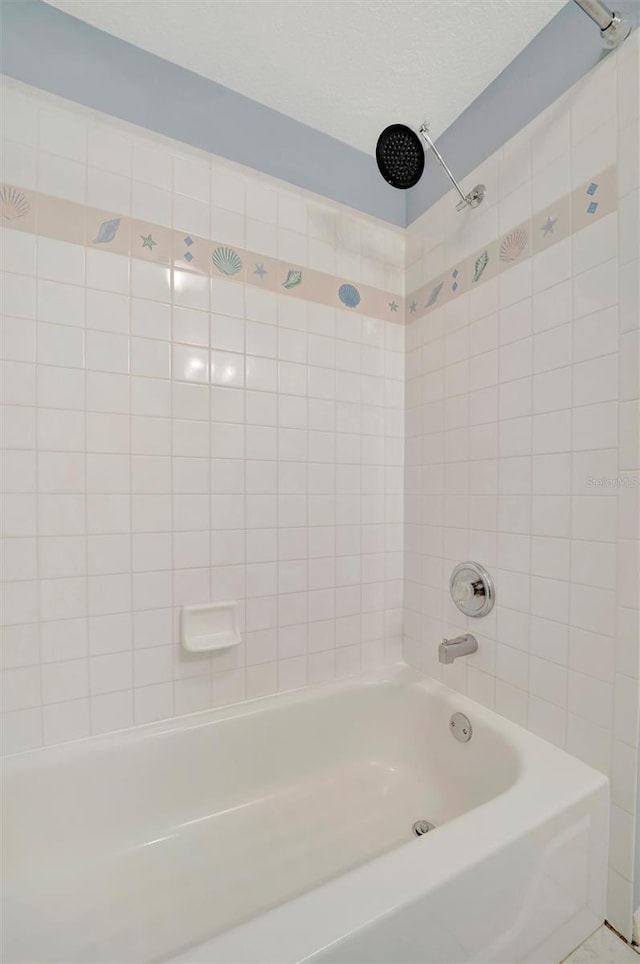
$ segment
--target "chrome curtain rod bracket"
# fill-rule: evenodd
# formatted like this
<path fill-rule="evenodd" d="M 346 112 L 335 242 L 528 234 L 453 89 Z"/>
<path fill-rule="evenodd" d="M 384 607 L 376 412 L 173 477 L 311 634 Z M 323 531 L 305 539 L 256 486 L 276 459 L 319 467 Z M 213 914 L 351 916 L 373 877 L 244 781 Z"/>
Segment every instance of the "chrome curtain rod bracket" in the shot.
<path fill-rule="evenodd" d="M 460 200 L 456 206 L 456 210 L 461 210 L 467 207 L 476 208 L 482 203 L 485 197 L 486 191 L 485 185 L 481 184 L 476 185 L 469 193 L 465 194 L 431 138 L 429 134 L 429 127 L 427 123 L 423 122 L 419 129 L 420 134 L 434 154 L 453 185 L 459 196 Z"/>

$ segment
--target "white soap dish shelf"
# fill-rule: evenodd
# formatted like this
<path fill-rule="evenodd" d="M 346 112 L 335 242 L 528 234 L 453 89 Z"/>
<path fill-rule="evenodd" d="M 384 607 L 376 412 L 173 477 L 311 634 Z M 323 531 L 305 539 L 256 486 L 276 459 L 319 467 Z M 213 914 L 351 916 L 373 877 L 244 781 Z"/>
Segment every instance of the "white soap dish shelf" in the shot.
<path fill-rule="evenodd" d="M 184 649 L 193 653 L 201 653 L 231 648 L 240 644 L 241 638 L 238 623 L 237 602 L 222 602 L 199 605 L 184 606 L 181 613 L 181 643 Z"/>

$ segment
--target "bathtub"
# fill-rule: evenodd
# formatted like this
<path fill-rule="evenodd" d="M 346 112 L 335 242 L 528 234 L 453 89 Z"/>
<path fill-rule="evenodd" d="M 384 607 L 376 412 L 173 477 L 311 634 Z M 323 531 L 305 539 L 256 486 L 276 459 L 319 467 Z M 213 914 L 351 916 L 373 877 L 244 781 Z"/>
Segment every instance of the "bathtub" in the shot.
<path fill-rule="evenodd" d="M 278 964 L 289 962 L 492 962 L 558 964 L 604 917 L 607 846 L 608 784 L 601 774 L 462 696 L 401 666 L 384 672 L 7 758 L 4 765 L 4 962 L 137 962 L 155 961 Z M 473 730 L 470 742 L 456 742 L 448 721 L 455 711 L 468 715 Z M 419 838 L 411 831 L 416 820 L 427 820 L 436 827 Z"/>

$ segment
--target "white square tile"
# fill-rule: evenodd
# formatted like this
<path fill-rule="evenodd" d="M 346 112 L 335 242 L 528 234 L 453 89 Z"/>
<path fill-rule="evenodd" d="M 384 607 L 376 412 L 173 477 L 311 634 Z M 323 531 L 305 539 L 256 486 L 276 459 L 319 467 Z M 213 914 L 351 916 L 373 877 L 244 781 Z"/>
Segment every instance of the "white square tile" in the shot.
<path fill-rule="evenodd" d="M 134 218 L 156 224 L 171 227 L 171 193 L 144 181 L 133 180 L 132 185 L 132 192 L 131 211 Z M 134 166 L 135 164 L 135 147 L 134 149 Z"/>
<path fill-rule="evenodd" d="M 562 708 L 567 708 L 567 670 L 558 664 L 532 656 L 530 660 L 529 672 L 530 676 L 530 693 L 534 696 Z"/>
<path fill-rule="evenodd" d="M 86 253 L 86 282 L 88 287 L 110 292 L 129 295 L 130 268 L 130 264 L 127 256 L 106 251 L 97 251 L 90 248 Z M 128 306 L 127 304 L 126 318 L 128 319 Z M 128 327 L 125 323 L 124 330 Z"/>
<path fill-rule="evenodd" d="M 130 345 L 130 361 L 132 374 L 143 375 L 160 378 L 169 378 L 171 373 L 171 357 L 169 343 L 150 339 L 132 338 Z"/>
<path fill-rule="evenodd" d="M 573 584 L 570 593 L 570 622 L 573 626 L 605 635 L 613 635 L 615 628 L 615 596 L 613 591 Z"/>
<path fill-rule="evenodd" d="M 565 324 L 535 335 L 533 339 L 533 370 L 536 374 L 554 369 L 562 368 L 571 364 L 572 358 L 572 329 L 570 325 Z"/>
<path fill-rule="evenodd" d="M 86 331 L 86 368 L 98 371 L 106 371 L 126 374 L 129 370 L 129 341 L 126 336 L 109 332 L 93 331 Z"/>
<path fill-rule="evenodd" d="M 567 714 L 565 709 L 538 697 L 530 695 L 528 702 L 528 728 L 537 735 L 561 747 L 565 747 L 567 740 Z"/>
<path fill-rule="evenodd" d="M 86 324 L 87 328 L 116 333 L 129 333 L 129 300 L 125 295 L 114 292 L 88 289 L 86 295 L 87 310 L 86 315 Z"/>
<path fill-rule="evenodd" d="M 614 641 L 611 637 L 604 636 L 571 626 L 569 634 L 569 665 L 572 670 L 592 676 L 602 682 L 612 683 L 614 679 L 615 648 Z"/>
<path fill-rule="evenodd" d="M 42 698 L 44 704 L 55 703 L 88 697 L 89 688 L 89 677 L 87 659 L 82 659 L 50 663 L 42 668 Z"/>
<path fill-rule="evenodd" d="M 47 280 L 38 280 L 37 295 L 38 306 L 37 315 L 39 321 L 81 328 L 85 323 L 85 294 L 81 286 L 58 283 Z"/>
<path fill-rule="evenodd" d="M 81 412 L 44 409 L 38 411 L 38 447 L 48 451 L 40 451 L 38 458 L 39 473 L 38 486 L 41 492 L 83 492 L 85 488 L 85 467 L 84 456 L 77 451 L 84 448 L 85 418 Z M 25 477 L 23 468 L 23 489 L 25 486 Z M 68 451 L 76 454 L 62 454 Z M 5 467 L 10 469 L 11 461 Z M 9 479 L 6 484 L 12 485 Z"/>
<path fill-rule="evenodd" d="M 550 619 L 560 622 L 567 622 L 569 614 L 569 584 L 555 579 L 549 579 L 536 576 L 532 576 L 530 589 L 531 595 L 531 613 L 545 619 Z"/>
<path fill-rule="evenodd" d="M 131 163 L 132 147 L 131 140 L 127 137 L 121 136 L 108 126 L 90 125 L 88 131 L 87 156 L 88 163 L 104 170 L 127 177 L 131 175 Z"/>
<path fill-rule="evenodd" d="M 84 367 L 85 333 L 78 328 L 59 325 L 54 325 L 39 321 L 36 328 L 37 354 L 37 360 L 39 364 L 52 365 L 80 368 Z"/>
<path fill-rule="evenodd" d="M 600 404 L 588 405 L 574 409 L 572 415 L 572 442 L 574 451 L 597 449 L 615 448 L 618 440 L 618 430 L 617 405 L 613 402 L 605 402 Z"/>
<path fill-rule="evenodd" d="M 574 274 L 578 275 L 616 257 L 618 253 L 618 215 L 614 212 L 586 228 L 575 233 L 572 237 L 572 250 L 573 270 Z"/>
<path fill-rule="evenodd" d="M 3 404 L 34 406 L 36 399 L 36 369 L 34 364 L 5 361 L 0 364 L 0 398 Z"/>
<path fill-rule="evenodd" d="M 208 383 L 210 368 L 209 352 L 204 349 L 188 346 L 174 344 L 172 348 L 172 378 L 184 381 L 204 384 Z"/>
<path fill-rule="evenodd" d="M 245 359 L 244 355 L 229 352 L 211 351 L 210 358 L 211 384 L 228 388 L 244 388 L 245 382 Z M 255 366 L 259 360 L 252 361 L 253 380 L 250 380 L 249 369 L 249 363 L 247 360 L 247 384 L 251 387 L 256 387 Z"/>
<path fill-rule="evenodd" d="M 617 399 L 619 390 L 618 383 L 618 354 L 614 354 L 581 363 L 574 366 L 573 377 L 573 405 L 588 405 Z"/>
<path fill-rule="evenodd" d="M 99 169 L 91 165 L 87 168 L 87 204 L 91 207 L 116 212 L 127 215 L 130 209 L 131 183 L 128 176 Z"/>
<path fill-rule="evenodd" d="M 618 300 L 618 263 L 616 258 L 612 259 L 573 278 L 573 306 L 574 318 L 580 318 L 593 312 L 602 310 L 616 304 Z"/>
<path fill-rule="evenodd" d="M 569 713 L 568 717 L 567 738 L 567 750 L 589 765 L 608 775 L 610 767 L 611 753 L 611 737 L 610 730 L 600 727 L 582 717 Z"/>
<path fill-rule="evenodd" d="M 90 731 L 89 699 L 77 699 L 53 704 L 43 707 L 43 724 L 44 742 L 51 745 L 88 736 Z"/>
<path fill-rule="evenodd" d="M 209 345 L 209 320 L 206 312 L 175 306 L 173 310 L 172 331 L 174 341 L 206 347 Z M 214 345 L 214 347 L 226 347 L 223 346 Z"/>
<path fill-rule="evenodd" d="M 592 676 L 570 670 L 568 682 L 568 700 L 569 712 L 582 717 L 602 727 L 611 728 L 613 717 L 613 685 L 609 682 L 598 680 Z"/>
<path fill-rule="evenodd" d="M 127 728 L 133 725 L 133 693 L 124 691 L 93 696 L 90 701 L 91 723 L 91 730 L 92 736 Z"/>
<path fill-rule="evenodd" d="M 38 190 L 42 193 L 62 198 L 82 204 L 85 200 L 86 186 L 86 167 L 83 163 L 41 151 L 38 157 Z"/>
<path fill-rule="evenodd" d="M 209 203 L 210 166 L 208 160 L 192 157 L 175 156 L 173 160 L 173 191 Z"/>
<path fill-rule="evenodd" d="M 82 246 L 58 240 L 39 236 L 37 244 L 38 277 L 64 283 L 82 285 L 85 280 L 85 250 Z"/>

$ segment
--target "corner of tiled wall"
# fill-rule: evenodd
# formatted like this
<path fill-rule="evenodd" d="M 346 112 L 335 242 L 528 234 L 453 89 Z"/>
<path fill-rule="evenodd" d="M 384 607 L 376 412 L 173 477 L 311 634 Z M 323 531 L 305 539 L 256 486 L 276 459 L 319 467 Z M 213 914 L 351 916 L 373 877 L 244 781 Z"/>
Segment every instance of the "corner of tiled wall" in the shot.
<path fill-rule="evenodd" d="M 612 794 L 608 920 L 627 937 L 631 936 L 640 689 L 639 574 L 639 267 L 640 183 L 639 140 L 639 31 L 465 180 L 488 185 L 487 204 L 477 211 L 456 212 L 453 193 L 444 198 L 410 227 L 407 234 L 407 284 L 405 456 L 405 660 L 574 754 L 611 777 Z M 449 600 L 448 579 L 452 566 L 470 557 L 483 562 L 496 577 L 497 605 L 483 620 L 465 620 Z M 474 631 L 480 643 L 478 654 L 442 668 L 436 657 L 441 636 Z"/>

